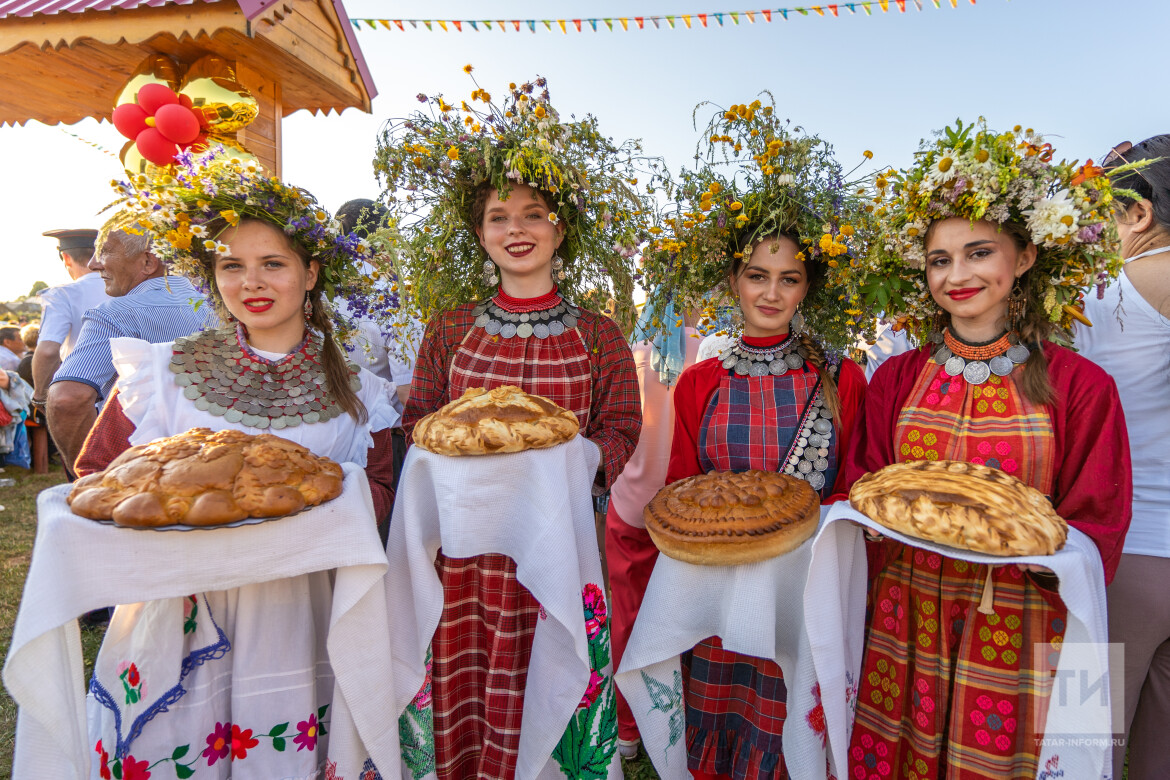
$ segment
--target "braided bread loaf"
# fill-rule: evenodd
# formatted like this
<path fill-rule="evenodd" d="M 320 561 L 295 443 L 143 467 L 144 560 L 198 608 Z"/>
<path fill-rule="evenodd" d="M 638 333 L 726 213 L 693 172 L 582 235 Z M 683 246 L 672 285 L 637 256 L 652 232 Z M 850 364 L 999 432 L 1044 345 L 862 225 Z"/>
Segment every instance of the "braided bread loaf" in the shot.
<path fill-rule="evenodd" d="M 976 552 L 1002 556 L 1052 555 L 1064 545 L 1068 531 L 1066 522 L 1057 515 L 1048 499 L 1040 492 L 1001 470 L 967 462 L 918 460 L 892 464 L 854 482 L 849 498 L 857 510 L 893 531 L 927 541 Z"/>
<path fill-rule="evenodd" d="M 470 388 L 459 398 L 421 419 L 413 430 L 413 442 L 428 451 L 444 455 L 473 455 L 507 453 L 550 447 L 569 441 L 579 432 L 579 422 L 574 414 L 543 397 L 527 393 L 517 386 L 505 385 L 487 391 L 481 388 Z"/>
<path fill-rule="evenodd" d="M 658 549 L 671 558 L 699 565 L 733 565 L 766 560 L 795 550 L 815 533 L 819 520 L 819 497 L 806 481 L 774 472 L 753 470 L 740 473 L 713 472 L 684 479 L 662 488 L 644 509 L 645 526 Z"/>
<path fill-rule="evenodd" d="M 112 520 L 121 526 L 154 527 L 171 525 L 216 526 L 249 518 L 280 517 L 329 500 L 341 494 L 343 477 L 341 467 L 330 459 L 317 456 L 302 446 L 271 434 L 252 435 L 232 429 L 213 433 L 207 428 L 194 428 L 182 434 L 127 449 L 104 470 L 78 480 L 67 498 L 73 512 L 89 519 Z"/>

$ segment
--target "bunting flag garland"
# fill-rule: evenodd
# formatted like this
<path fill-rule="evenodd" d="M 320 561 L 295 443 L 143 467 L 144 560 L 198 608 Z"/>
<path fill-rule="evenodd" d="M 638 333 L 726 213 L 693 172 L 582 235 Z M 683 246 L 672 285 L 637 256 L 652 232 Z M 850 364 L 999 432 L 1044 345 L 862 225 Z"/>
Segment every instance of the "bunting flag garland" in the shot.
<path fill-rule="evenodd" d="M 806 17 L 812 12 L 822 18 L 840 18 L 840 10 L 847 10 L 851 16 L 861 12 L 870 17 L 875 7 L 884 14 L 890 13 L 892 4 L 897 12 L 903 14 L 907 12 L 907 0 L 863 0 L 856 2 L 775 8 L 771 9 L 726 11 L 684 14 L 620 17 L 616 18 L 623 31 L 629 31 L 631 18 L 638 30 L 644 30 L 646 21 L 652 23 L 654 29 L 661 29 L 660 23 L 665 21 L 669 29 L 676 29 L 676 21 L 681 17 L 686 29 L 697 29 L 692 20 L 697 18 L 701 29 L 716 27 L 708 22 L 713 18 L 720 28 L 725 27 L 724 18 L 730 20 L 730 26 L 739 26 L 742 18 L 748 24 L 755 24 L 757 15 L 770 24 L 775 14 L 784 20 L 790 20 L 790 13 Z M 437 24 L 445 32 L 455 31 L 462 32 L 465 24 L 473 31 L 480 32 L 480 26 L 489 31 L 497 28 L 502 32 L 507 32 L 507 24 L 511 24 L 514 31 L 519 32 L 523 23 L 531 33 L 536 33 L 538 23 L 551 33 L 554 23 L 563 35 L 573 31 L 579 33 L 588 31 L 597 32 L 600 21 L 610 33 L 614 30 L 614 18 L 600 18 L 559 19 L 466 20 L 351 18 L 350 22 L 358 29 L 378 29 L 406 31 L 405 23 L 417 30 L 420 23 L 429 31 L 434 31 L 433 24 Z M 921 12 L 924 8 L 923 0 L 911 0 L 913 9 Z M 940 0 L 931 0 L 933 7 L 938 10 L 943 7 Z M 960 0 L 947 0 L 951 8 L 957 8 Z M 971 5 L 976 5 L 977 0 L 968 0 Z"/>

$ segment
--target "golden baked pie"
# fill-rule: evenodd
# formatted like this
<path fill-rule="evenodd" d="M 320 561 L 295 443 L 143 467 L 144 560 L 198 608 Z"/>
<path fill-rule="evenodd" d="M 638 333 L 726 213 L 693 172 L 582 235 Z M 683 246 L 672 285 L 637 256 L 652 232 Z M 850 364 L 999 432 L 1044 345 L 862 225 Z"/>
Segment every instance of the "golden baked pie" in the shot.
<path fill-rule="evenodd" d="M 921 460 L 891 464 L 854 482 L 849 498 L 857 510 L 889 529 L 918 539 L 976 552 L 1002 556 L 1052 555 L 1064 545 L 1068 530 L 1066 522 L 1056 514 L 1050 502 L 1041 492 L 999 469 L 961 461 L 930 461 Z"/>
<path fill-rule="evenodd" d="M 181 434 L 127 449 L 103 471 L 86 476 L 75 483 L 67 499 L 75 514 L 95 520 L 113 520 L 117 525 L 133 527 L 156 527 L 172 525 L 215 526 L 250 518 L 280 517 L 337 497 L 342 491 L 343 472 L 336 462 L 313 454 L 307 448 L 271 434 L 252 435 L 232 429 L 214 433 L 208 428 L 195 428 Z"/>
<path fill-rule="evenodd" d="M 733 565 L 766 560 L 795 550 L 814 534 L 818 525 L 820 501 L 816 493 L 806 481 L 775 472 L 752 470 L 744 472 L 713 472 L 684 479 L 662 488 L 645 508 L 643 514 L 646 528 L 658 549 L 671 558 L 699 565 Z"/>
<path fill-rule="evenodd" d="M 421 419 L 413 430 L 413 442 L 427 451 L 444 455 L 476 455 L 518 452 L 525 450 L 551 447 L 571 440 L 580 429 L 576 415 L 545 398 L 527 393 L 514 385 L 504 385 L 489 391 L 479 388 L 470 388 L 459 398 Z"/>

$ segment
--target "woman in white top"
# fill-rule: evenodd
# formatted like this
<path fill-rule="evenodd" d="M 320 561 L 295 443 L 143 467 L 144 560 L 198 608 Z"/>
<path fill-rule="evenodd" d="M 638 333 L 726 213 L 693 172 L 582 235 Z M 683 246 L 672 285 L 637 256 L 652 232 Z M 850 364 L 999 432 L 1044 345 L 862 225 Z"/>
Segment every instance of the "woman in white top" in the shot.
<path fill-rule="evenodd" d="M 1116 576 L 1107 591 L 1110 641 L 1125 644 L 1124 698 L 1114 706 L 1123 707 L 1127 740 L 1114 747 L 1114 769 L 1119 774 L 1129 748 L 1128 780 L 1150 780 L 1170 777 L 1170 755 L 1163 746 L 1166 724 L 1170 722 L 1170 600 L 1166 596 L 1166 582 L 1170 580 L 1170 391 L 1166 390 L 1170 379 L 1170 133 L 1152 137 L 1135 146 L 1127 142 L 1117 146 L 1106 159 L 1105 169 L 1127 162 L 1156 160 L 1145 168 L 1113 176 L 1114 185 L 1135 191 L 1142 200 L 1118 196 L 1114 219 L 1121 238 L 1125 269 L 1114 283 L 1085 299 L 1085 312 L 1093 327 L 1078 327 L 1075 344 L 1082 354 L 1105 369 L 1115 379 L 1126 419 L 1133 467 L 1133 516 Z"/>
<path fill-rule="evenodd" d="M 167 207 L 132 199 L 118 221 L 127 230 L 149 226 L 156 238 L 151 250 L 204 285 L 227 327 L 207 330 L 160 345 L 129 338 L 112 341 L 118 385 L 91 432 L 76 465 L 82 475 L 101 470 L 127 448 L 198 427 L 280 435 L 324 457 L 365 467 L 373 501 L 370 525 L 386 515 L 393 498 L 390 429 L 397 421 L 386 382 L 347 361 L 335 340 L 333 309 L 322 299 L 327 281 L 333 290 L 343 289 L 344 267 L 361 259 L 366 248 L 340 234 L 307 194 L 211 157 L 152 190 Z M 94 745 L 91 778 L 139 780 L 156 773 L 238 780 L 318 777 L 326 767 L 333 677 L 325 642 L 330 623 L 332 573 L 321 571 L 231 589 L 117 607 L 98 655 L 88 705 L 90 742 Z M 174 543 L 180 550 L 186 534 L 176 534 Z"/>

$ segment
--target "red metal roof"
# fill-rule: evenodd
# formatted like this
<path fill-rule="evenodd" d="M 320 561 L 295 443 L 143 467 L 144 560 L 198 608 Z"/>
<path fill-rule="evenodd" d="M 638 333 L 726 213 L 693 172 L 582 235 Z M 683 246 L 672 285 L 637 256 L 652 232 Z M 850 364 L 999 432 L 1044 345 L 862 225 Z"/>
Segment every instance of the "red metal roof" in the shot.
<path fill-rule="evenodd" d="M 37 15 L 49 15 L 63 12 L 80 13 L 90 10 L 101 11 L 116 9 L 126 10 L 141 7 L 157 7 L 167 5 L 192 5 L 197 0 L 0 0 L 0 20 L 9 16 L 26 17 Z M 252 19 L 277 0 L 237 0 L 238 4 L 248 19 Z M 202 2 L 220 2 L 220 0 L 202 0 Z"/>

